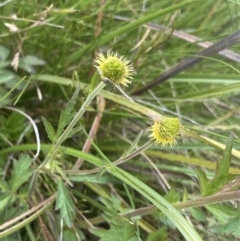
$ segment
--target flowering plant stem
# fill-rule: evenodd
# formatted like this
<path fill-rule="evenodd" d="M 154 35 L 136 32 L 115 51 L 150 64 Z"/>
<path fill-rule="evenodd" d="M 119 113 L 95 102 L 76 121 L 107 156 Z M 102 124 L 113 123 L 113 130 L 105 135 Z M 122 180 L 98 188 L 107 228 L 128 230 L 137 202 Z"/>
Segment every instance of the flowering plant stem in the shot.
<path fill-rule="evenodd" d="M 218 203 L 229 201 L 233 201 L 239 199 L 240 197 L 240 191 L 232 191 L 234 192 L 229 192 L 216 194 L 212 196 L 207 197 L 199 198 L 196 200 L 185 201 L 183 202 L 172 204 L 175 208 L 179 209 L 183 209 L 194 207 L 203 206 Z M 142 217 L 146 215 L 152 215 L 156 214 L 157 211 L 158 213 L 158 208 L 154 205 L 150 205 L 150 206 L 139 208 L 135 210 L 130 210 L 130 211 L 123 214 L 120 214 L 124 217 L 131 218 L 138 217 Z M 105 221 L 105 219 L 101 216 L 100 217 L 87 220 L 93 224 L 96 225 Z M 88 227 L 86 221 L 84 221 L 79 224 L 81 228 L 82 227 Z"/>
<path fill-rule="evenodd" d="M 99 167 L 88 170 L 80 170 L 82 171 L 76 170 L 65 170 L 66 175 L 67 174 L 78 175 L 84 175 L 98 173 L 100 172 L 105 168 L 109 170 L 113 167 L 121 164 L 127 161 L 141 153 L 147 149 L 152 145 L 152 141 L 150 140 L 142 146 L 137 149 L 129 154 L 125 156 L 124 156 L 117 160 L 106 165 L 102 167 Z"/>
<path fill-rule="evenodd" d="M 240 198 L 240 191 L 230 191 L 228 192 L 222 192 L 215 194 L 211 196 L 204 197 L 200 197 L 196 199 L 192 200 L 190 200 L 172 204 L 175 208 L 180 209 L 184 209 L 194 207 L 204 206 L 207 205 L 219 203 L 232 201 L 239 200 Z M 140 208 L 137 210 L 131 211 L 125 214 L 124 215 L 124 216 L 131 217 L 148 215 L 156 213 L 157 209 L 154 205 L 151 205 L 151 206 Z"/>
<path fill-rule="evenodd" d="M 52 155 L 55 154 L 55 153 L 58 148 L 66 138 L 69 134 L 73 128 L 85 112 L 87 108 L 96 96 L 106 85 L 102 80 L 97 87 L 90 93 L 85 101 L 78 112 L 77 113 L 68 126 L 62 134 L 58 139 L 56 143 L 51 149 L 49 153 L 44 161 L 39 167 L 40 168 L 45 166 L 51 158 Z"/>
<path fill-rule="evenodd" d="M 78 112 L 77 113 L 68 126 L 58 139 L 56 143 L 53 145 L 48 154 L 43 162 L 38 168 L 38 170 L 44 167 L 49 162 L 56 152 L 62 143 L 67 137 L 73 128 L 85 112 L 87 108 L 96 96 L 106 85 L 105 83 L 101 81 L 98 86 L 97 85 L 91 93 L 90 93 Z M 35 171 L 30 184 L 28 195 L 28 197 L 30 197 L 33 190 L 38 176 L 38 172 L 36 171 Z"/>

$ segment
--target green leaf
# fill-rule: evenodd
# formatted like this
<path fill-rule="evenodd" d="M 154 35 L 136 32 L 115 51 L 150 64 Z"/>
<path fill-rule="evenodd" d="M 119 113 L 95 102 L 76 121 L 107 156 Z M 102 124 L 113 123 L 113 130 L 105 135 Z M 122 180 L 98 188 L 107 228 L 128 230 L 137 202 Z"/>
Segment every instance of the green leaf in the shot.
<path fill-rule="evenodd" d="M 170 189 L 166 196 L 165 197 L 166 200 L 171 203 L 175 203 L 179 202 L 181 198 L 181 194 L 175 190 L 174 189 Z"/>
<path fill-rule="evenodd" d="M 211 183 L 212 183 L 212 186 L 219 188 L 219 191 L 222 187 L 222 186 L 228 182 L 230 178 L 228 172 L 230 165 L 231 159 L 231 155 L 233 143 L 234 138 L 233 135 L 230 134 L 228 140 L 224 153 L 223 159 L 218 161 L 215 173 L 215 175 Z"/>
<path fill-rule="evenodd" d="M 18 66 L 19 68 L 24 70 L 27 71 L 27 72 L 32 74 L 36 72 L 36 68 L 35 70 L 34 66 L 41 66 L 46 65 L 46 62 L 41 59 L 38 58 L 34 56 L 29 56 L 31 55 L 24 57 L 23 58 L 19 58 L 19 62 Z"/>
<path fill-rule="evenodd" d="M 138 238 L 140 237 L 134 236 L 128 240 L 131 241 L 142 241 L 142 239 Z"/>
<path fill-rule="evenodd" d="M 155 241 L 164 240 L 165 237 L 166 239 L 167 235 L 167 228 L 165 227 L 161 227 L 163 228 L 160 228 L 156 231 L 149 234 L 147 240 L 148 241 Z"/>
<path fill-rule="evenodd" d="M 9 186 L 8 186 L 7 182 L 3 181 L 5 180 L 0 179 L 0 190 L 2 190 L 4 192 L 9 190 Z"/>
<path fill-rule="evenodd" d="M 206 205 L 205 208 L 214 215 L 215 218 L 222 224 L 223 224 L 227 223 L 230 218 L 233 218 L 240 214 L 238 210 L 236 208 L 224 205 L 218 204 L 213 204 L 211 205 Z"/>
<path fill-rule="evenodd" d="M 95 110 L 92 106 L 88 106 L 85 108 L 83 108 L 87 111 L 92 112 L 96 112 L 96 108 Z"/>
<path fill-rule="evenodd" d="M 82 231 L 79 229 L 74 230 L 72 229 L 64 229 L 63 232 L 63 240 L 66 241 L 72 241 L 87 240 L 83 232 L 84 231 Z M 76 235 L 76 231 L 77 233 L 77 235 Z M 80 239 L 78 238 L 79 237 L 80 237 Z M 77 236 L 78 235 L 78 236 L 77 238 Z"/>
<path fill-rule="evenodd" d="M 204 172 L 199 168 L 198 167 L 194 169 L 198 177 L 199 182 L 200 186 L 201 194 L 203 196 L 207 193 L 206 189 L 207 191 L 208 180 L 206 175 L 205 172 Z"/>
<path fill-rule="evenodd" d="M 9 195 L 10 194 L 2 194 L 4 195 L 0 195 L 0 212 L 4 210 L 7 206 L 9 202 L 10 203 L 13 199 L 15 199 L 14 197 Z"/>
<path fill-rule="evenodd" d="M 16 88 L 17 90 L 21 90 L 23 88 L 24 84 L 25 83 L 20 83 L 21 78 L 19 76 L 12 72 L 6 69 L 0 69 L 0 83 L 4 83 L 5 86 L 9 89 Z"/>
<path fill-rule="evenodd" d="M 240 235 L 240 217 L 238 217 L 231 220 L 228 220 L 227 224 L 223 225 L 216 226 L 211 228 L 210 231 L 215 233 L 219 233 L 223 234 L 222 233 L 234 235 L 234 236 L 239 237 Z"/>
<path fill-rule="evenodd" d="M 125 171 L 117 167 L 115 167 L 111 170 L 111 174 L 115 176 L 133 188 L 138 192 L 145 197 L 157 207 L 172 223 L 172 224 L 176 226 L 185 238 L 188 241 L 202 241 L 202 239 L 196 231 L 176 209 L 160 195 L 144 183 L 132 175 Z"/>
<path fill-rule="evenodd" d="M 91 80 L 91 82 L 89 86 L 89 93 L 91 93 L 95 88 L 100 81 L 100 78 L 98 72 L 95 72 Z"/>
<path fill-rule="evenodd" d="M 72 98 L 66 107 L 61 113 L 58 125 L 57 133 L 56 134 L 56 138 L 58 138 L 62 133 L 64 129 L 70 122 L 73 117 L 74 117 L 75 113 L 73 112 L 77 97 L 78 97 L 80 89 L 80 84 L 79 84 Z"/>
<path fill-rule="evenodd" d="M 20 58 L 20 61 L 24 61 L 26 65 L 27 64 L 28 64 L 32 66 L 41 66 L 46 65 L 46 62 L 43 60 L 35 56 L 29 55 L 27 56 L 26 56 L 22 58 Z"/>
<path fill-rule="evenodd" d="M 2 69 L 0 69 L 0 84 L 5 83 L 7 82 L 15 79 L 17 75 L 12 72 L 8 70 Z M 19 81 L 19 77 L 17 77 L 18 79 Z"/>
<path fill-rule="evenodd" d="M 0 46 L 0 62 L 1 62 L 5 61 L 8 57 L 10 52 L 9 49 L 6 48 L 2 46 Z"/>
<path fill-rule="evenodd" d="M 119 212 L 117 211 L 121 209 L 121 201 L 118 196 L 111 195 L 111 199 L 107 198 L 105 198 L 101 197 L 100 200 L 103 203 L 105 207 L 109 207 L 107 208 L 113 211 L 113 212 L 117 214 Z M 118 215 L 114 216 L 108 214 L 110 213 L 106 212 L 107 213 L 103 215 L 105 218 L 109 223 L 114 222 L 118 223 L 119 218 L 122 218 L 118 216 L 116 216 Z"/>
<path fill-rule="evenodd" d="M 114 217 L 122 219 L 123 217 L 118 214 L 119 213 L 115 211 L 114 212 L 115 208 L 112 204 L 110 206 L 106 206 L 100 203 L 99 200 L 93 199 L 87 195 L 83 194 L 84 193 L 74 191 L 74 193 L 76 193 L 78 197 L 80 197 L 84 200 L 88 201 L 91 205 L 92 206 L 93 206 L 104 212 L 103 217 L 104 215 L 105 220 L 109 223 L 111 223 L 111 221 Z M 101 202 L 105 203 L 106 198 L 101 198 Z M 107 213 L 110 217 L 110 218 L 107 217 Z M 97 185 L 96 186 L 97 188 Z"/>
<path fill-rule="evenodd" d="M 50 122 L 48 122 L 46 118 L 42 117 L 43 122 L 44 126 L 49 138 L 52 142 L 55 142 L 55 131 Z"/>
<path fill-rule="evenodd" d="M 70 110 L 69 112 L 65 110 L 63 111 L 61 111 L 60 119 L 59 120 L 58 127 L 56 135 L 56 138 L 58 138 L 62 133 L 65 128 L 70 122 L 74 116 L 76 114 L 74 113 L 70 113 Z"/>
<path fill-rule="evenodd" d="M 228 174 L 229 166 L 230 168 L 231 156 L 232 148 L 234 139 L 232 134 L 230 134 L 228 140 L 224 153 L 222 160 L 218 160 L 216 168 L 214 178 L 210 181 L 208 181 L 206 175 L 200 169 L 196 169 L 197 174 L 199 178 L 201 190 L 202 195 L 205 196 L 211 195 L 218 192 L 225 184 L 233 178 L 233 176 Z"/>
<path fill-rule="evenodd" d="M 12 112 L 8 118 L 6 118 L 2 115 L 0 118 L 1 134 L 2 134 L 11 141 L 16 141 L 24 130 L 26 125 L 24 116 L 16 112 Z"/>
<path fill-rule="evenodd" d="M 100 177 L 98 173 L 95 174 L 81 175 L 75 175 L 69 176 L 69 180 L 79 182 L 87 182 L 103 184 L 118 183 L 120 183 L 119 179 L 116 178 L 109 174 L 110 173 L 106 173 Z"/>
<path fill-rule="evenodd" d="M 119 219 L 118 217 L 118 221 L 113 224 L 113 223 L 110 224 L 110 228 L 109 230 L 101 229 L 103 230 L 90 229 L 90 232 L 94 234 L 99 237 L 100 237 L 100 241 L 127 241 L 136 240 L 134 239 L 135 237 L 137 238 L 135 234 L 135 229 L 134 225 L 127 221 L 123 219 Z"/>
<path fill-rule="evenodd" d="M 125 153 L 125 155 L 127 155 L 134 151 L 135 148 L 137 148 L 137 146 L 141 137 L 143 133 L 144 132 L 140 132 L 134 141 Z"/>
<path fill-rule="evenodd" d="M 73 185 L 70 181 L 67 176 L 64 172 L 61 167 L 61 163 L 59 161 L 55 160 L 53 160 L 51 165 L 53 170 L 54 170 L 59 173 L 62 177 L 65 182 L 66 180 L 66 182 L 69 186 L 73 187 Z"/>
<path fill-rule="evenodd" d="M 171 228 L 172 229 L 176 229 L 176 227 L 174 223 L 173 224 L 172 220 L 169 219 L 168 216 L 167 216 L 163 213 L 158 213 L 157 216 L 158 214 L 158 219 L 165 225 Z M 155 214 L 154 216 L 156 216 Z"/>
<path fill-rule="evenodd" d="M 0 97 L 1 95 L 0 102 L 0 108 L 1 108 L 9 104 L 9 106 L 12 102 L 12 100 L 8 94 L 7 90 L 3 89 L 0 89 Z M 0 76 L 0 80 L 1 82 L 1 78 Z"/>
<path fill-rule="evenodd" d="M 29 155 L 23 154 L 22 154 L 19 159 L 19 160 L 14 162 L 13 169 L 12 177 L 10 181 L 10 187 L 12 192 L 14 192 L 18 190 L 29 178 L 32 174 L 33 172 L 31 168 L 30 167 L 33 160 L 32 159 Z"/>
<path fill-rule="evenodd" d="M 191 215 L 198 221 L 201 222 L 206 222 L 206 214 L 199 208 L 190 208 Z"/>
<path fill-rule="evenodd" d="M 55 209 L 58 210 L 59 208 L 61 216 L 61 217 L 65 222 L 68 227 L 71 227 L 73 222 L 74 216 L 74 205 L 71 198 L 69 193 L 66 187 L 61 179 L 57 179 L 58 189 L 56 201 L 56 205 Z"/>
<path fill-rule="evenodd" d="M 66 138 L 72 137 L 74 135 L 83 129 L 83 127 L 82 126 L 78 126 L 78 127 L 73 128 L 69 133 Z"/>

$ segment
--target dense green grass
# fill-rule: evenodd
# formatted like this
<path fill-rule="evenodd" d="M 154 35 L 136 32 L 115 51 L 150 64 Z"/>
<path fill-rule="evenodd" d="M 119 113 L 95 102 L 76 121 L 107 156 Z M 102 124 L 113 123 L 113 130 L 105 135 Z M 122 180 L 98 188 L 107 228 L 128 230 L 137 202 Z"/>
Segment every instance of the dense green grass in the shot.
<path fill-rule="evenodd" d="M 0 3 L 0 104 L 1 108 L 0 123 L 0 213 L 0 239 L 5 241 L 16 240 L 117 240 L 122 241 L 145 240 L 149 241 L 194 240 L 236 240 L 240 237 L 239 228 L 240 215 L 237 206 L 240 168 L 239 118 L 239 44 L 229 47 L 230 51 L 204 58 L 201 62 L 153 88 L 138 95 L 130 95 L 187 57 L 197 56 L 204 40 L 214 43 L 238 30 L 240 4 L 237 0 L 141 1 L 120 1 L 98 0 L 66 1 L 11 0 Z M 135 72 L 131 85 L 123 90 L 134 100 L 129 100 L 110 84 L 106 85 L 87 106 L 86 101 L 98 88 L 92 85 L 96 71 L 94 60 L 99 52 L 105 54 L 110 50 L 132 61 Z M 143 152 L 140 148 L 149 142 L 148 128 L 155 116 L 162 118 L 164 116 L 178 117 L 181 123 L 181 135 L 177 138 L 178 144 L 172 148 L 153 145 Z M 62 142 L 61 135 L 82 107 L 82 113 L 68 139 Z M 41 153 L 35 158 L 37 143 L 34 130 L 30 124 L 28 116 L 36 123 L 41 143 Z M 114 161 L 122 161 L 121 156 L 127 160 L 118 166 L 112 165 Z M 193 43 L 194 36 L 201 39 Z M 90 130 L 97 134 L 91 138 Z"/>

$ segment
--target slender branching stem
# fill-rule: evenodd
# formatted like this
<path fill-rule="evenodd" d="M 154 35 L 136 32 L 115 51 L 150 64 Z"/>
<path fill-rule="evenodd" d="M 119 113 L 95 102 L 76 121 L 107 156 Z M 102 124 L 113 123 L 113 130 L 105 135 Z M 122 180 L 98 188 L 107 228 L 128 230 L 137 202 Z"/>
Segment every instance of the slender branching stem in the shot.
<path fill-rule="evenodd" d="M 57 142 L 53 145 L 48 154 L 43 162 L 34 173 L 32 178 L 31 181 L 28 193 L 28 197 L 30 197 L 32 192 L 34 189 L 38 176 L 38 170 L 46 166 L 46 165 L 51 159 L 55 154 L 58 149 L 63 142 L 68 136 L 71 131 L 82 116 L 85 112 L 92 101 L 98 94 L 106 85 L 105 83 L 101 81 L 97 87 L 90 93 L 78 112 L 77 113 L 68 126 L 64 131 L 60 137 L 58 138 Z"/>
<path fill-rule="evenodd" d="M 44 161 L 39 167 L 40 168 L 45 166 L 51 158 L 51 156 L 55 154 L 56 150 L 59 148 L 62 143 L 67 137 L 73 128 L 80 119 L 85 112 L 87 108 L 96 96 L 106 85 L 103 81 L 88 95 L 88 96 L 84 103 L 83 104 L 80 109 L 72 120 L 68 126 L 62 134 L 58 139 L 54 146 L 51 149 L 49 153 Z"/>

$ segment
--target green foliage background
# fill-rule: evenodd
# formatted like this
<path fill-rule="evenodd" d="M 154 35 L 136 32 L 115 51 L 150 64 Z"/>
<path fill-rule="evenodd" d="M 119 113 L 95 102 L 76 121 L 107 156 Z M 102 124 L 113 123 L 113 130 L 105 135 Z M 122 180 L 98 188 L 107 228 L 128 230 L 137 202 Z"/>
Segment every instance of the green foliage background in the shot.
<path fill-rule="evenodd" d="M 179 0 L 147 1 L 121 0 L 117 1 L 103 0 L 57 0 L 53 1 L 21 0 L 6 0 L 0 4 L 0 173 L 0 240 L 118 240 L 124 241 L 143 240 L 153 241 L 158 240 L 193 240 L 236 240 L 240 237 L 239 214 L 237 205 L 239 184 L 239 89 L 239 43 L 229 49 L 235 53 L 234 61 L 223 53 L 206 58 L 200 63 L 148 91 L 136 96 L 131 96 L 134 91 L 151 81 L 187 57 L 196 55 L 203 48 L 198 45 L 206 40 L 214 43 L 239 29 L 239 18 L 240 2 L 236 0 L 195 0 L 183 1 Z M 99 112 L 100 99 L 95 98 L 69 137 L 52 157 L 52 163 L 46 168 L 38 169 L 65 127 L 81 107 L 89 92 L 91 81 L 95 72 L 94 61 L 98 53 L 106 54 L 109 49 L 132 61 L 136 73 L 130 87 L 123 90 L 133 98 L 134 102 L 125 99 L 117 89 L 109 84 L 99 95 L 106 101 L 94 141 L 88 153 L 81 151 Z M 154 146 L 116 168 L 105 166 L 132 151 L 148 141 L 147 129 L 155 112 L 163 116 L 178 116 L 183 127 L 176 147 L 166 147 Z M 37 125 L 41 142 L 41 154 L 34 160 L 36 145 L 35 134 L 28 120 L 18 112 L 8 109 L 9 105 L 22 111 L 32 118 Z M 79 157 L 84 161 L 80 169 L 84 171 L 97 167 L 104 168 L 97 173 L 87 175 L 71 171 Z M 196 233 L 183 224 L 182 229 L 177 226 L 186 219 L 191 223 Z M 81 92 L 71 100 L 78 82 Z M 173 209 L 168 218 L 166 214 L 171 208 L 170 202 L 179 212 Z M 196 42 L 191 42 L 194 37 L 201 38 Z M 174 223 L 170 217 L 176 217 Z"/>

